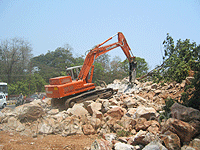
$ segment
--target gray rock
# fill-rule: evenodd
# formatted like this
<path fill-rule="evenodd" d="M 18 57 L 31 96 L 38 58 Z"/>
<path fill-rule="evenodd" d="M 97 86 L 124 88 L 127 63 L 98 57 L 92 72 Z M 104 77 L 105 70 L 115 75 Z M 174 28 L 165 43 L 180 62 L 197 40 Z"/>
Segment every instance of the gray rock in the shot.
<path fill-rule="evenodd" d="M 67 117 L 64 121 L 63 120 L 61 124 L 62 132 L 62 136 L 65 136 L 79 134 L 83 134 L 81 126 L 80 121 L 77 117 Z"/>
<path fill-rule="evenodd" d="M 8 124 L 7 124 L 10 129 L 15 130 L 16 130 L 17 127 L 21 125 L 21 122 L 14 117 L 10 117 L 8 120 Z"/>
<path fill-rule="evenodd" d="M 114 145 L 115 150 L 135 150 L 134 146 L 127 144 L 119 142 Z"/>
<path fill-rule="evenodd" d="M 25 121 L 32 121 L 36 120 L 41 117 L 45 114 L 43 108 L 39 105 L 35 104 L 37 105 L 30 104 L 29 102 L 29 104 L 25 104 L 17 107 L 15 109 L 15 113 L 18 119 Z"/>
<path fill-rule="evenodd" d="M 25 130 L 25 126 L 23 124 L 19 124 L 17 128 L 16 129 L 17 132 L 21 132 Z"/>
<path fill-rule="evenodd" d="M 103 134 L 103 138 L 108 141 L 109 141 L 109 144 L 111 148 L 112 146 L 112 141 L 117 139 L 117 137 L 116 133 L 106 133 L 108 134 Z"/>
<path fill-rule="evenodd" d="M 53 133 L 53 129 L 52 126 L 48 125 L 50 124 L 44 123 L 43 123 L 40 128 L 39 131 L 40 134 L 49 134 Z"/>
<path fill-rule="evenodd" d="M 194 119 L 199 120 L 200 120 L 200 111 L 196 109 L 189 107 L 187 107 L 177 103 L 174 103 L 171 108 L 172 117 L 180 120 L 188 122 Z"/>
<path fill-rule="evenodd" d="M 159 142 L 157 141 L 153 141 L 151 142 L 142 149 L 143 150 L 166 150 L 168 149 Z"/>

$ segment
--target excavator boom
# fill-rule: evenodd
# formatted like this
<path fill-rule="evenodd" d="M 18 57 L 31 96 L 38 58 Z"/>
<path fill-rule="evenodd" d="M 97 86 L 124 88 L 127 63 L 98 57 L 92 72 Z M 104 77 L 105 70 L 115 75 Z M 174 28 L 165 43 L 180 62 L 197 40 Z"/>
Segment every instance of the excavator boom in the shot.
<path fill-rule="evenodd" d="M 78 78 L 84 80 L 85 80 L 95 59 L 99 56 L 112 50 L 118 47 L 121 47 L 126 56 L 129 61 L 130 66 L 129 68 L 130 72 L 133 72 L 134 72 L 136 68 L 136 64 L 135 57 L 130 54 L 131 50 L 124 36 L 121 32 L 118 32 L 118 33 L 111 37 L 106 40 L 100 44 L 99 44 L 89 51 L 89 52 L 86 57 L 82 68 L 79 74 Z M 103 45 L 110 40 L 117 35 L 118 35 L 118 42 L 113 43 L 105 46 L 101 46 Z M 131 78 L 132 73 L 131 73 L 129 79 Z"/>

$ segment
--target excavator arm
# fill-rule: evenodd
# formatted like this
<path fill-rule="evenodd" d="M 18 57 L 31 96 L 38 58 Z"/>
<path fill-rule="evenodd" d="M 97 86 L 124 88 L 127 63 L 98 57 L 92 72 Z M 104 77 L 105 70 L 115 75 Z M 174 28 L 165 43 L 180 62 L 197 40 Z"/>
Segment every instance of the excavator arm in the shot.
<path fill-rule="evenodd" d="M 89 73 L 91 67 L 97 57 L 110 51 L 118 47 L 121 47 L 126 56 L 129 61 L 129 66 L 130 64 L 129 71 L 129 79 L 130 83 L 132 81 L 132 77 L 135 78 L 133 74 L 135 74 L 137 64 L 135 58 L 131 52 L 131 50 L 124 36 L 121 32 L 119 32 L 113 36 L 109 38 L 105 41 L 100 44 L 96 45 L 93 49 L 90 50 L 86 57 L 83 65 L 79 74 L 78 79 L 85 80 L 86 80 L 87 77 Z M 110 40 L 117 35 L 118 35 L 118 42 L 113 43 L 108 45 L 102 46 L 103 45 Z"/>

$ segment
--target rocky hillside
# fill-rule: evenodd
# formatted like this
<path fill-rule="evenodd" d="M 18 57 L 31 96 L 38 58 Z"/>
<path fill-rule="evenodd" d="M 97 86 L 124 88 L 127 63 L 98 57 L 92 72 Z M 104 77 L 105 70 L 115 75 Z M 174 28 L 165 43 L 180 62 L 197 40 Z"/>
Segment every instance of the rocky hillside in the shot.
<path fill-rule="evenodd" d="M 169 84 L 157 84 L 150 82 L 141 83 L 137 81 L 132 86 L 128 84 L 128 79 L 120 80 L 116 80 L 108 86 L 118 90 L 118 93 L 109 99 L 98 99 L 95 101 L 86 101 L 82 103 L 76 104 L 73 107 L 63 111 L 59 111 L 59 109 L 51 107 L 51 99 L 47 98 L 43 100 L 36 100 L 28 104 L 16 107 L 14 110 L 8 108 L 4 108 L 0 113 L 0 131 L 11 131 L 35 138 L 40 135 L 44 135 L 57 134 L 66 137 L 73 135 L 99 135 L 90 146 L 84 149 L 99 150 L 108 149 L 122 150 L 120 149 L 133 150 L 137 150 L 142 149 L 146 150 L 157 149 L 180 149 L 185 150 L 187 149 L 196 150 L 200 148 L 200 112 L 192 108 L 188 108 L 178 103 L 174 103 L 170 112 L 164 115 L 163 107 L 165 106 L 165 99 L 171 97 L 179 100 L 186 83 L 184 81 L 180 84 L 173 83 Z"/>

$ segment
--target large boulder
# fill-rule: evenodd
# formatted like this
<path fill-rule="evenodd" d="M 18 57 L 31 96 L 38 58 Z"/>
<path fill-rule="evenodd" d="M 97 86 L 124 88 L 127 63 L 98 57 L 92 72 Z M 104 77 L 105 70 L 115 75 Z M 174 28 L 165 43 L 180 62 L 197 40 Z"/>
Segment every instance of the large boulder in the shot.
<path fill-rule="evenodd" d="M 183 142 L 189 142 L 194 136 L 197 132 L 195 128 L 193 126 L 186 122 L 184 122 L 180 120 L 172 118 L 169 118 L 166 122 L 162 128 L 162 133 L 164 133 L 169 130 L 170 131 L 178 135 L 182 143 Z"/>
<path fill-rule="evenodd" d="M 200 120 L 200 111 L 196 109 L 189 107 L 187 107 L 177 103 L 174 103 L 171 108 L 171 111 L 172 117 L 180 120 L 188 122 L 194 119 L 199 120 Z"/>
<path fill-rule="evenodd" d="M 142 117 L 147 119 L 148 120 L 156 117 L 156 111 L 153 107 L 149 107 L 139 106 L 136 111 L 134 115 L 134 118 L 141 118 Z"/>
<path fill-rule="evenodd" d="M 24 129 L 25 131 L 25 128 L 23 124 L 18 120 L 14 117 L 10 117 L 8 120 L 8 121 L 7 125 L 10 129 L 15 130 L 19 132 L 23 131 Z"/>
<path fill-rule="evenodd" d="M 32 121 L 36 120 L 44 115 L 45 113 L 42 107 L 41 106 L 36 104 L 36 105 L 31 104 L 29 103 L 30 104 L 25 104 L 17 107 L 15 108 L 15 112 L 14 112 L 16 115 L 18 119 L 25 121 Z"/>

